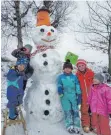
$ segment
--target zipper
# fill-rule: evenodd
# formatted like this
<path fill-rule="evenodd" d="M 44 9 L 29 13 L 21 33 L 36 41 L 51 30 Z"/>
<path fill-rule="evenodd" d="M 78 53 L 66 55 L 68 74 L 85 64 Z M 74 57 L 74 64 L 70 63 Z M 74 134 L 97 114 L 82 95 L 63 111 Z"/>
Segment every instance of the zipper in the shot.
<path fill-rule="evenodd" d="M 88 98 L 88 92 L 85 79 L 84 80 L 85 86 L 86 90 L 85 88 L 86 92 Z"/>

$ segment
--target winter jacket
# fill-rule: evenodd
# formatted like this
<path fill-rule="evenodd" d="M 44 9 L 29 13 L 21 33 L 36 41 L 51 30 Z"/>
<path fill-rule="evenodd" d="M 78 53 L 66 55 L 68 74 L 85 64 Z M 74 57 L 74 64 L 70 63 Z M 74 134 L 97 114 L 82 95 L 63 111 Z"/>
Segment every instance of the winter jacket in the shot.
<path fill-rule="evenodd" d="M 7 98 L 9 102 L 8 103 L 8 107 L 13 107 L 17 105 L 22 103 L 22 99 L 24 94 L 23 87 L 23 82 L 25 75 L 24 77 L 24 73 L 20 72 L 15 68 L 17 67 L 12 67 L 9 71 L 7 75 L 7 86 L 8 84 L 7 89 Z"/>
<path fill-rule="evenodd" d="M 32 75 L 34 71 L 34 69 L 32 67 L 32 65 L 31 67 L 29 63 L 25 71 L 25 76 L 24 80 L 25 80 L 29 79 Z"/>
<path fill-rule="evenodd" d="M 17 49 L 15 49 L 12 53 L 13 56 L 17 58 L 17 62 L 18 61 L 22 58 L 27 58 L 28 62 L 29 61 L 27 65 L 27 67 L 25 71 L 25 76 L 24 80 L 25 80 L 29 79 L 32 75 L 34 71 L 34 70 L 30 65 L 30 54 L 25 54 L 22 50 L 21 52 L 21 48 Z"/>
<path fill-rule="evenodd" d="M 91 112 L 94 113 L 100 114 L 104 116 L 109 116 L 107 115 L 111 114 L 111 87 L 107 86 L 109 85 L 103 84 L 99 84 L 101 85 L 93 86 L 92 86 L 89 94 L 88 101 L 89 106 L 90 104 Z"/>
<path fill-rule="evenodd" d="M 58 86 L 57 84 L 58 88 L 58 92 L 60 96 L 62 94 L 67 96 L 68 95 L 74 95 L 74 99 L 77 99 L 77 104 L 81 104 L 81 91 L 79 83 L 77 78 L 75 74 L 74 76 L 72 73 L 68 75 L 69 74 L 64 73 L 62 74 L 58 77 L 57 83 L 58 81 Z"/>
<path fill-rule="evenodd" d="M 87 68 L 85 73 L 83 75 L 83 73 L 79 71 L 78 70 L 76 74 L 80 83 L 80 85 L 82 92 L 82 103 L 86 103 L 87 101 L 89 91 L 92 84 L 93 79 L 94 75 L 94 72 L 91 70 Z"/>
<path fill-rule="evenodd" d="M 22 52 L 22 48 L 18 48 L 20 49 L 16 49 L 11 53 L 13 57 L 14 56 L 16 59 L 17 57 L 17 61 L 22 58 L 27 58 L 29 61 L 30 63 L 30 54 L 25 54 L 23 50 Z"/>

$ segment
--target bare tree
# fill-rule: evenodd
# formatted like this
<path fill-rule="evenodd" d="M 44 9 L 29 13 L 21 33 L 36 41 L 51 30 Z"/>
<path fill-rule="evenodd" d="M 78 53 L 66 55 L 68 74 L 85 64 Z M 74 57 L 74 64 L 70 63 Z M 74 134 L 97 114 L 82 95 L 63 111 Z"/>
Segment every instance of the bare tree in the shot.
<path fill-rule="evenodd" d="M 84 42 L 80 42 L 87 45 L 87 47 L 91 47 L 90 48 L 102 51 L 103 53 L 107 53 L 108 55 L 109 67 L 108 65 L 109 69 L 108 68 L 110 75 L 111 73 L 111 1 L 106 1 L 104 2 L 87 2 L 87 4 L 89 11 L 89 20 L 85 21 L 87 20 L 82 20 L 82 23 L 78 26 L 80 26 L 80 30 L 79 30 L 75 32 L 80 32 L 86 34 L 86 37 L 84 37 Z"/>
<path fill-rule="evenodd" d="M 27 17 L 30 9 L 33 14 L 34 11 L 35 15 L 34 13 L 35 17 L 39 7 L 40 9 L 42 4 L 43 5 L 51 11 L 50 15 L 53 21 L 52 20 L 52 25 L 56 28 L 60 29 L 64 27 L 68 22 L 70 19 L 69 15 L 70 15 L 71 11 L 72 13 L 76 8 L 76 3 L 72 1 L 73 2 L 63 1 L 39 1 L 41 2 L 35 1 L 16 1 L 10 0 L 12 1 L 2 1 L 1 5 L 1 14 L 2 34 L 2 38 L 6 38 L 6 40 L 10 39 L 15 37 L 18 41 L 18 48 L 23 46 L 23 36 L 26 35 L 29 28 L 30 27 L 32 27 L 32 23 L 30 19 Z M 38 4 L 39 2 L 39 6 Z M 8 41 L 7 42 L 8 44 Z"/>
<path fill-rule="evenodd" d="M 27 2 L 27 3 L 23 1 L 2 1 L 1 12 L 2 10 L 1 15 L 2 29 L 2 33 L 3 37 L 7 38 L 7 39 L 11 37 L 16 37 L 18 41 L 18 46 L 17 46 L 18 48 L 23 46 L 22 32 L 23 28 L 24 28 L 28 25 L 27 20 L 26 22 L 24 18 L 26 17 L 26 16 L 33 3 L 34 2 Z M 25 10 L 22 11 L 21 8 L 21 6 L 25 6 Z"/>
<path fill-rule="evenodd" d="M 61 31 L 61 29 L 68 25 L 69 22 L 71 22 L 71 16 L 70 16 L 72 12 L 74 12 L 77 7 L 77 6 L 76 2 L 72 1 L 48 1 L 44 0 L 43 3 L 43 4 L 46 8 L 50 10 L 50 15 L 52 19 L 51 25 L 55 27 L 56 28 Z M 36 12 L 38 10 L 37 8 Z"/>

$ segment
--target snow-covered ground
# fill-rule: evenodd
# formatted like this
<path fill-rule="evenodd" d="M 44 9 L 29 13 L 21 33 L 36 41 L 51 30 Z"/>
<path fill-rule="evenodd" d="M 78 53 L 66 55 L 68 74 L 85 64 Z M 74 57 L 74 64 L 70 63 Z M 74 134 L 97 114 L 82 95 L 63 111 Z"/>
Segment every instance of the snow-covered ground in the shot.
<path fill-rule="evenodd" d="M 35 124 L 32 119 L 33 129 L 28 128 L 28 135 L 57 135 L 55 134 L 59 135 L 63 135 L 62 134 L 66 135 L 70 135 L 69 134 L 66 130 L 64 126 L 64 121 L 62 121 L 58 123 L 50 123 L 47 121 L 44 120 L 42 121 L 37 120 Z M 13 64 L 13 62 L 9 63 L 4 62 L 3 64 L 2 62 L 2 70 L 1 74 L 2 84 L 1 99 L 1 106 L 2 112 L 6 107 L 7 100 L 6 97 L 6 79 L 5 75 L 9 68 L 9 66 Z M 6 135 L 24 135 L 24 131 L 22 126 L 20 123 L 19 125 L 15 125 L 9 126 L 6 128 Z M 26 92 L 31 85 L 32 81 L 31 78 L 28 82 L 28 83 L 27 87 Z M 2 126 L 3 128 L 3 123 L 4 119 L 2 114 L 1 124 L 2 122 Z M 24 117 L 25 117 L 25 113 L 27 113 L 23 110 Z M 87 134 L 89 135 L 93 135 L 93 133 L 88 134 L 90 133 Z M 34 132 L 34 130 L 37 131 L 38 129 L 38 132 Z M 28 123 L 27 122 L 27 127 L 28 127 Z M 84 135 L 86 135 L 85 133 Z M 36 134 L 33 134 L 34 133 Z"/>

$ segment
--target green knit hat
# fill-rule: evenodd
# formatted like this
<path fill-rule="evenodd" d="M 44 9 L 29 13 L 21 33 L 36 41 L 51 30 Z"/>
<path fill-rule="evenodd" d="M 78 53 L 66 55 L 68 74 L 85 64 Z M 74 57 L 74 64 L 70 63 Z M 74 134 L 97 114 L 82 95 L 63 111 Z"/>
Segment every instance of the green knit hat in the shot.
<path fill-rule="evenodd" d="M 32 50 L 32 46 L 30 44 L 26 44 L 24 47 L 29 49 L 29 52 L 33 51 Z"/>

